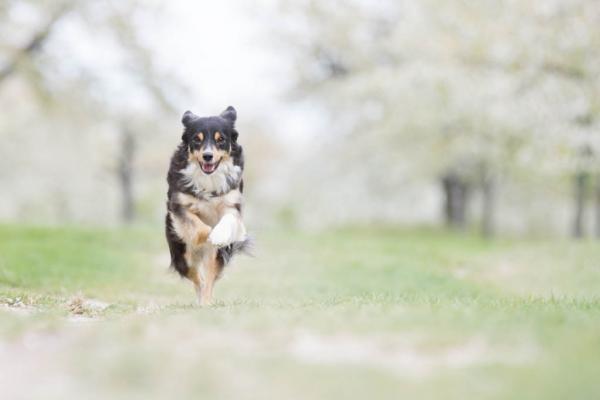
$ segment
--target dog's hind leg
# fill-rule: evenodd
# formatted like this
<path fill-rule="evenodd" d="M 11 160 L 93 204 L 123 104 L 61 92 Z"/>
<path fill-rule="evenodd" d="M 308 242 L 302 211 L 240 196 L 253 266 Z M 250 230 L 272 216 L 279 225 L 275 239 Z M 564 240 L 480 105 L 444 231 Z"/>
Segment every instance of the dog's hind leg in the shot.
<path fill-rule="evenodd" d="M 217 258 L 217 248 L 212 248 L 206 252 L 201 267 L 201 288 L 200 301 L 201 305 L 211 305 L 213 302 L 213 290 L 215 282 L 219 277 L 223 267 L 219 260 Z"/>
<path fill-rule="evenodd" d="M 197 300 L 198 304 L 201 304 L 202 284 L 202 280 L 199 272 L 197 268 L 190 268 L 188 272 L 187 277 L 193 283 L 195 291 L 197 296 Z"/>

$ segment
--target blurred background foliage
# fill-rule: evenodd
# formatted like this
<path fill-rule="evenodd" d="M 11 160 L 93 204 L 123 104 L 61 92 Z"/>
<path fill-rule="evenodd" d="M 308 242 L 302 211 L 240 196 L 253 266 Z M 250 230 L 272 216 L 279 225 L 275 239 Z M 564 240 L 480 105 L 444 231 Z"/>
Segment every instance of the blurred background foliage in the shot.
<path fill-rule="evenodd" d="M 600 109 L 600 7 L 593 2 L 578 0 L 480 2 L 404 1 L 260 1 L 250 4 L 232 0 L 218 6 L 154 1 L 52 1 L 6 0 L 0 3 L 0 182 L 4 189 L 0 201 L 0 219 L 44 223 L 159 223 L 163 214 L 167 162 L 180 137 L 179 115 L 188 108 L 200 114 L 217 114 L 230 103 L 239 108 L 241 139 L 247 153 L 247 216 L 255 230 L 278 225 L 301 227 L 364 224 L 447 226 L 456 230 L 476 229 L 486 236 L 502 234 L 600 235 L 600 137 L 598 132 Z"/>

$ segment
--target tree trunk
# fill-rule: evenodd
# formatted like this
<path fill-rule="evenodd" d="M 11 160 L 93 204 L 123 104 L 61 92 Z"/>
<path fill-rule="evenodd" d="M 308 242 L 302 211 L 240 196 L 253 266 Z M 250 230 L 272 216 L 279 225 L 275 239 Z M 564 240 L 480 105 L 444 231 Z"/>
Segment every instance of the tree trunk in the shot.
<path fill-rule="evenodd" d="M 121 144 L 118 171 L 118 176 L 120 184 L 122 201 L 121 206 L 121 217 L 123 222 L 128 223 L 132 222 L 135 217 L 135 213 L 133 189 L 133 162 L 135 154 L 135 148 L 136 146 L 135 139 L 132 133 L 126 126 L 121 129 Z"/>
<path fill-rule="evenodd" d="M 448 175 L 444 175 L 440 181 L 441 183 L 443 195 L 443 212 L 445 225 L 448 227 L 451 227 L 453 222 L 453 208 L 452 183 L 451 179 Z"/>
<path fill-rule="evenodd" d="M 455 208 L 455 227 L 461 230 L 465 228 L 467 224 L 467 206 L 469 193 L 469 189 L 468 184 L 461 180 L 459 180 L 455 186 L 456 195 Z"/>
<path fill-rule="evenodd" d="M 580 238 L 584 236 L 584 226 L 585 206 L 585 202 L 589 177 L 588 173 L 584 171 L 578 171 L 574 177 L 574 206 L 575 210 L 573 222 L 573 236 L 576 238 Z"/>
<path fill-rule="evenodd" d="M 495 232 L 495 219 L 494 221 L 496 198 L 496 183 L 493 177 L 487 175 L 482 182 L 482 205 L 481 228 L 482 235 L 487 238 L 489 238 L 493 236 Z"/>
<path fill-rule="evenodd" d="M 445 222 L 448 227 L 456 229 L 464 229 L 467 222 L 467 211 L 468 199 L 470 192 L 470 188 L 467 182 L 457 174 L 452 172 L 448 172 L 443 176 L 441 180 L 444 196 L 444 212 Z"/>

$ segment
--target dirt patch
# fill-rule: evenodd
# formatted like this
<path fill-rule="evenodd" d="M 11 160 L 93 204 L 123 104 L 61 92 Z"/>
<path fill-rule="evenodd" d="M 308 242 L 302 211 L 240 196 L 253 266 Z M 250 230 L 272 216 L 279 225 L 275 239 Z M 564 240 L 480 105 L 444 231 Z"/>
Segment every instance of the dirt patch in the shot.
<path fill-rule="evenodd" d="M 103 313 L 111 304 L 97 300 L 91 299 L 87 299 L 80 295 L 78 295 L 73 297 L 68 301 L 66 305 L 70 313 L 75 316 L 86 316 L 91 317 L 99 315 Z"/>
<path fill-rule="evenodd" d="M 27 300 L 20 297 L 7 297 L 0 300 L 0 305 L 1 309 L 9 312 L 13 314 L 24 315 L 29 315 L 38 310 L 33 306 Z"/>

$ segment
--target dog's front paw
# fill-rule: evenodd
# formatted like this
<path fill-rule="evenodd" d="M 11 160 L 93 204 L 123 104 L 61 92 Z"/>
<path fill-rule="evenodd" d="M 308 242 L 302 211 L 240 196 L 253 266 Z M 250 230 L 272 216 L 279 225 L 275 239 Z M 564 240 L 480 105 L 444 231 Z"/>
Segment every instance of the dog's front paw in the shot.
<path fill-rule="evenodd" d="M 233 218 L 233 216 L 228 215 L 223 217 L 219 223 L 213 228 L 207 240 L 213 245 L 217 247 L 222 247 L 226 246 L 230 244 L 234 241 L 234 232 L 233 225 L 229 217 Z"/>

